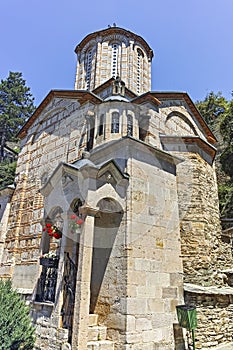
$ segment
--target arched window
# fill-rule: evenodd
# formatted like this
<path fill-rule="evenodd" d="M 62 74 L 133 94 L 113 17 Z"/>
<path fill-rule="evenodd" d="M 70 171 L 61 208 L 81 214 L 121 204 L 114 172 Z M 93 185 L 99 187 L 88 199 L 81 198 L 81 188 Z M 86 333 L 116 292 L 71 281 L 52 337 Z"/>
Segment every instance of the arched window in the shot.
<path fill-rule="evenodd" d="M 143 141 L 147 140 L 146 139 L 147 134 L 149 127 L 149 118 L 145 117 L 143 117 L 139 119 L 139 139 Z"/>
<path fill-rule="evenodd" d="M 101 114 L 100 117 L 99 122 L 98 135 L 100 136 L 104 134 L 104 114 Z"/>
<path fill-rule="evenodd" d="M 141 50 L 139 48 L 137 51 L 137 93 L 140 93 L 141 91 L 142 75 L 142 66 L 143 54 Z"/>
<path fill-rule="evenodd" d="M 95 128 L 94 121 L 93 119 L 89 119 L 88 121 L 87 119 L 87 141 L 86 150 L 89 151 L 93 148 L 94 136 L 94 132 Z"/>
<path fill-rule="evenodd" d="M 112 58 L 111 73 L 112 77 L 116 78 L 118 71 L 118 62 L 119 48 L 119 44 L 117 43 L 113 43 L 112 46 Z"/>
<path fill-rule="evenodd" d="M 127 135 L 129 136 L 133 136 L 133 117 L 131 115 L 127 115 Z"/>
<path fill-rule="evenodd" d="M 111 129 L 111 133 L 119 133 L 119 113 L 115 112 L 113 113 L 112 114 Z"/>
<path fill-rule="evenodd" d="M 92 49 L 90 49 L 86 54 L 86 89 L 89 90 L 90 88 L 91 77 L 92 63 Z"/>

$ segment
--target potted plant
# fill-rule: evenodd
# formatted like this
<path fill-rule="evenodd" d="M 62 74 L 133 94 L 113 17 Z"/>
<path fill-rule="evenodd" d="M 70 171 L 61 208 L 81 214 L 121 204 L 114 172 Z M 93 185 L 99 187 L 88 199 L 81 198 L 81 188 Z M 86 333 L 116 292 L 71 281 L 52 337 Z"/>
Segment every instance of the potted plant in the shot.
<path fill-rule="evenodd" d="M 69 225 L 70 231 L 71 233 L 75 233 L 78 228 L 79 230 L 81 226 L 84 222 L 84 221 L 81 216 L 77 216 L 76 214 L 72 214 L 70 217 L 70 220 Z"/>
<path fill-rule="evenodd" d="M 56 226 L 51 224 L 52 223 L 46 223 L 45 227 L 43 228 L 43 232 L 48 233 L 49 236 L 52 237 L 57 238 L 55 239 L 60 239 L 62 237 L 62 233 Z"/>
<path fill-rule="evenodd" d="M 52 267 L 57 268 L 58 266 L 59 259 L 55 251 L 51 251 L 51 252 L 46 253 L 41 256 L 40 259 L 40 265 L 48 267 Z"/>

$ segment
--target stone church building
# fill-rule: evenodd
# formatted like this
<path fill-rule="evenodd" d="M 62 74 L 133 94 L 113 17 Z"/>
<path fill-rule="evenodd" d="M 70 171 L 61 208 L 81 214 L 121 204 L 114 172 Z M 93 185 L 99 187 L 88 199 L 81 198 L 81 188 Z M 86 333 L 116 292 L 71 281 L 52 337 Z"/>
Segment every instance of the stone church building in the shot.
<path fill-rule="evenodd" d="M 221 232 L 214 161 L 217 141 L 187 93 L 151 91 L 151 66 L 153 51 L 142 37 L 120 27 L 109 27 L 86 36 L 76 47 L 77 64 L 74 90 L 51 90 L 20 131 L 21 147 L 16 171 L 15 188 L 2 191 L 3 209 L 1 213 L 0 250 L 0 278 L 12 278 L 13 284 L 29 303 L 37 337 L 35 349 L 110 350 L 181 350 L 187 348 L 186 333 L 177 323 L 176 306 L 185 303 L 195 305 L 197 310 L 196 349 L 216 349 L 219 344 L 233 342 L 233 301 L 232 232 Z"/>

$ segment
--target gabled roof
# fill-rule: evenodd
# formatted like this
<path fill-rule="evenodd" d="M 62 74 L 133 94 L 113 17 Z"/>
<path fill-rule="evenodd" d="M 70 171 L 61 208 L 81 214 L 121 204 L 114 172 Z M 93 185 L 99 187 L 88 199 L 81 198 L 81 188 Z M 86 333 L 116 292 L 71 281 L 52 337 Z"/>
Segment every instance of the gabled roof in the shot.
<path fill-rule="evenodd" d="M 201 115 L 197 108 L 189 96 L 186 92 L 158 92 L 154 91 L 156 92 L 151 92 L 156 98 L 160 100 L 165 99 L 184 99 L 191 111 L 205 132 L 207 137 L 208 142 L 212 143 L 213 144 L 217 142 L 216 138 Z"/>
<path fill-rule="evenodd" d="M 103 84 L 100 85 L 93 90 L 92 89 L 92 93 L 93 93 L 97 95 L 107 88 L 112 85 L 112 84 L 116 79 L 112 77 L 113 78 L 111 78 L 103 83 Z M 132 91 L 125 86 L 125 90 L 126 94 L 130 96 L 132 98 L 136 97 L 137 95 Z"/>
<path fill-rule="evenodd" d="M 161 102 L 154 96 L 154 93 L 149 91 L 150 92 L 147 92 L 143 94 L 136 97 L 130 101 L 130 102 L 134 103 L 139 104 L 147 102 L 150 102 L 158 106 Z"/>
<path fill-rule="evenodd" d="M 55 98 L 59 98 L 76 99 L 81 105 L 89 101 L 95 104 L 99 104 L 103 102 L 102 99 L 91 92 L 86 90 L 51 90 L 49 93 L 41 103 L 36 110 L 24 125 L 17 135 L 20 139 L 21 138 L 25 137 L 27 131 L 38 117 L 45 107 Z"/>
<path fill-rule="evenodd" d="M 129 177 L 123 173 L 115 161 L 112 159 L 97 165 L 88 159 L 81 159 L 71 164 L 63 162 L 59 163 L 52 173 L 49 178 L 40 190 L 40 191 L 44 196 L 49 194 L 53 190 L 57 184 L 57 180 L 62 178 L 64 176 L 64 172 L 77 176 L 78 173 L 82 173 L 86 177 L 97 179 L 101 178 L 106 172 L 110 172 L 114 178 L 117 184 L 123 179 L 128 180 Z M 107 178 L 105 182 L 112 183 Z"/>

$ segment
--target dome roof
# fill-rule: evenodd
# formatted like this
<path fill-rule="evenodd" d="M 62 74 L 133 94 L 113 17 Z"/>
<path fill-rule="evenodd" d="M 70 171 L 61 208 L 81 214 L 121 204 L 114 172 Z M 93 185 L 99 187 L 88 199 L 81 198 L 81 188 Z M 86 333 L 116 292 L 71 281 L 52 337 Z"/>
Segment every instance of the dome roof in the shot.
<path fill-rule="evenodd" d="M 87 35 L 80 43 L 76 46 L 75 51 L 77 53 L 82 50 L 85 45 L 90 41 L 97 38 L 98 37 L 107 37 L 105 36 L 116 34 L 114 35 L 120 34 L 125 36 L 130 39 L 133 39 L 139 42 L 144 48 L 148 56 L 151 60 L 153 57 L 153 51 L 144 39 L 140 36 L 132 32 L 122 28 L 118 27 L 109 27 L 109 28 L 97 31 Z"/>

